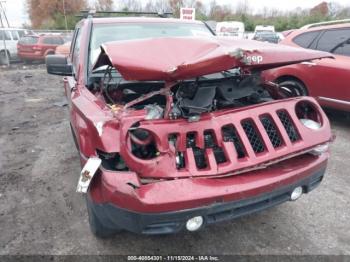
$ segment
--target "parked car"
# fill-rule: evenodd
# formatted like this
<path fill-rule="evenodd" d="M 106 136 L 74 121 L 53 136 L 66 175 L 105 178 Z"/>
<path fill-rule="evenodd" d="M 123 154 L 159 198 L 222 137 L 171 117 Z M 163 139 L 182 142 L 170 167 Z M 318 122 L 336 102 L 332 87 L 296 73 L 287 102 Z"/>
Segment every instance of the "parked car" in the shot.
<path fill-rule="evenodd" d="M 68 57 L 70 52 L 71 42 L 67 42 L 62 45 L 57 46 L 55 50 L 55 54 L 58 54 L 63 55 L 67 57 Z"/>
<path fill-rule="evenodd" d="M 17 50 L 16 46 L 19 39 L 21 37 L 27 34 L 31 33 L 31 31 L 26 29 L 14 28 L 0 28 L 0 65 L 8 64 L 11 61 L 16 61 L 17 59 Z"/>
<path fill-rule="evenodd" d="M 350 19 L 348 23 L 337 23 L 333 21 L 333 24 L 321 23 L 310 25 L 298 30 L 291 32 L 280 44 L 329 52 L 335 57 L 331 58 L 311 61 L 270 70 L 264 73 L 267 80 L 274 81 L 283 86 L 287 96 L 297 96 L 310 95 L 316 98 L 321 105 L 341 110 L 350 111 L 350 89 L 349 85 L 350 79 Z"/>
<path fill-rule="evenodd" d="M 57 35 L 47 35 L 43 34 L 41 35 L 28 35 L 23 37 L 18 41 L 17 48 L 18 57 L 25 62 L 39 61 L 43 61 L 47 55 L 54 54 L 57 46 L 64 44 L 64 40 L 61 36 Z"/>
<path fill-rule="evenodd" d="M 255 40 L 265 42 L 274 43 L 278 43 L 280 39 L 278 35 L 274 32 L 264 31 L 259 31 L 255 33 L 252 39 L 253 40 Z"/>
<path fill-rule="evenodd" d="M 207 225 L 259 211 L 289 200 L 295 200 L 314 189 L 323 179 L 329 155 L 328 145 L 332 138 L 328 119 L 316 101 L 309 97 L 281 99 L 281 95 L 274 85 L 261 82 L 259 75 L 260 70 L 328 56 L 328 53 L 307 50 L 246 40 L 234 40 L 214 37 L 209 29 L 200 21 L 144 17 L 94 18 L 89 16 L 76 25 L 69 59 L 61 55 L 46 56 L 47 73 L 65 76 L 64 86 L 69 105 L 71 129 L 82 165 L 77 191 L 85 194 L 91 229 L 98 236 L 107 237 L 123 229 L 142 234 L 164 234 L 177 232 L 183 229 L 194 232 Z"/>
<path fill-rule="evenodd" d="M 275 27 L 272 25 L 257 25 L 255 28 L 254 33 L 261 32 L 275 32 Z"/>

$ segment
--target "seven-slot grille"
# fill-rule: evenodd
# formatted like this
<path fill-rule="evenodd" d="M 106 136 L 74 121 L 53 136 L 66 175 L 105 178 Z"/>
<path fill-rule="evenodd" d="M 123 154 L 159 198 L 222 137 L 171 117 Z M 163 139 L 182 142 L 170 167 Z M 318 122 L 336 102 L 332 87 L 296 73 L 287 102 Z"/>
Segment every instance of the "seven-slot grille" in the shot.
<path fill-rule="evenodd" d="M 219 145 L 217 141 L 220 140 L 216 137 L 216 133 L 211 130 L 205 130 L 203 134 L 204 140 L 204 148 L 198 147 L 196 143 L 196 137 L 198 134 L 194 131 L 186 133 L 186 147 L 193 150 L 193 154 L 197 169 L 204 169 L 208 167 L 208 157 L 206 154 L 206 149 L 210 148 L 212 150 L 215 157 L 216 164 L 222 164 L 228 161 L 229 157 L 227 154 L 235 153 L 238 160 L 248 156 L 247 149 L 243 142 L 242 136 L 246 137 L 245 141 L 248 141 L 252 150 L 257 156 L 267 151 L 268 149 L 267 143 L 271 143 L 272 147 L 276 149 L 286 144 L 280 132 L 275 121 L 281 120 L 279 126 L 284 128 L 291 142 L 299 141 L 300 137 L 292 120 L 287 112 L 283 110 L 277 112 L 278 117 L 274 118 L 268 114 L 265 114 L 254 120 L 250 118 L 242 120 L 240 123 L 240 127 L 241 133 L 238 132 L 238 128 L 232 124 L 221 126 L 221 138 L 224 143 L 232 143 L 234 152 L 225 152 L 223 145 Z M 178 159 L 182 159 L 181 163 L 177 163 L 178 170 L 186 167 L 185 159 L 184 157 L 185 152 L 177 152 L 179 157 Z M 176 139 L 176 133 L 169 135 Z M 257 129 L 259 125 L 265 129 Z M 268 139 L 270 141 L 264 141 L 264 137 Z M 261 123 L 256 123 L 255 121 L 259 121 Z M 265 132 L 265 135 L 264 135 L 260 132 Z"/>

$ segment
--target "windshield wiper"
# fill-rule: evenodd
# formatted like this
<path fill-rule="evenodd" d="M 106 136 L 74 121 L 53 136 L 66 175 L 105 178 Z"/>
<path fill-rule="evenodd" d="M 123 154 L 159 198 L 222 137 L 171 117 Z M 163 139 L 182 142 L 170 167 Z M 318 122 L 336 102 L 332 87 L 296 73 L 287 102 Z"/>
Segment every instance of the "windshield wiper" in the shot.
<path fill-rule="evenodd" d="M 108 66 L 101 66 L 95 69 L 91 70 L 91 73 L 98 73 L 105 72 L 108 68 Z"/>
<path fill-rule="evenodd" d="M 121 76 L 121 74 L 114 68 L 110 68 L 102 66 L 102 67 L 97 68 L 91 71 L 90 72 L 90 76 L 102 76 L 106 74 L 107 74 L 112 77 L 116 77 L 120 78 Z"/>

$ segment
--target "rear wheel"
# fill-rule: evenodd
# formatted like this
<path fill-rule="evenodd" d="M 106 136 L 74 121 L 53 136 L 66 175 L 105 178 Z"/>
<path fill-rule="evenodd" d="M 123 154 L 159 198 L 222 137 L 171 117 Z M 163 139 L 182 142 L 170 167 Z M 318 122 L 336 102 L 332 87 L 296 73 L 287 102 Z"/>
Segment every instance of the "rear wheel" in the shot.
<path fill-rule="evenodd" d="M 7 65 L 9 64 L 9 60 L 10 56 L 9 56 L 8 52 L 7 52 L 4 50 L 3 49 L 0 53 L 0 65 Z"/>
<path fill-rule="evenodd" d="M 278 83 L 280 87 L 283 94 L 287 97 L 288 97 L 307 96 L 308 94 L 306 87 L 299 81 L 293 79 L 287 80 L 279 82 Z"/>
<path fill-rule="evenodd" d="M 105 224 L 104 226 L 96 215 L 90 204 L 87 199 L 86 204 L 87 202 L 87 208 L 89 219 L 90 228 L 93 234 L 98 237 L 101 238 L 108 238 L 113 236 L 122 230 L 114 227 L 113 229 L 105 226 Z"/>

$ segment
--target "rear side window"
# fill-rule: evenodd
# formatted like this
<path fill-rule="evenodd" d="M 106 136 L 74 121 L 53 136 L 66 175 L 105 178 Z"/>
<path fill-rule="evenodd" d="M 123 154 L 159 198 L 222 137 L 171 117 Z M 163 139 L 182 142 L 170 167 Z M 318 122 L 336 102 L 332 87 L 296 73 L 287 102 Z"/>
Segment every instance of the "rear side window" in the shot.
<path fill-rule="evenodd" d="M 38 41 L 38 37 L 32 36 L 24 36 L 26 37 L 22 37 L 19 41 L 20 44 L 25 45 L 32 45 L 37 43 Z"/>
<path fill-rule="evenodd" d="M 43 37 L 42 43 L 45 44 L 50 44 L 48 45 L 54 44 L 52 42 L 52 38 L 50 37 L 45 37 L 44 39 Z"/>
<path fill-rule="evenodd" d="M 18 31 L 11 31 L 13 41 L 14 40 L 19 40 L 19 36 L 17 32 Z"/>
<path fill-rule="evenodd" d="M 19 37 L 23 37 L 25 34 L 24 30 L 18 30 L 17 32 L 19 36 Z"/>
<path fill-rule="evenodd" d="M 299 35 L 294 38 L 293 39 L 292 41 L 296 44 L 300 46 L 305 48 L 309 48 L 315 38 L 319 35 L 321 31 L 313 31 L 311 32 L 307 32 Z"/>
<path fill-rule="evenodd" d="M 63 38 L 60 37 L 56 37 L 52 39 L 54 44 L 56 45 L 60 45 L 64 44 L 64 42 Z"/>
<path fill-rule="evenodd" d="M 3 39 L 7 40 L 11 40 L 11 37 L 9 31 L 1 30 L 0 31 L 0 40 L 4 40 Z"/>
<path fill-rule="evenodd" d="M 342 29 L 338 29 L 328 30 L 322 35 L 317 44 L 317 48 L 315 49 L 328 52 L 332 52 L 336 49 L 338 49 L 339 45 L 346 42 L 350 37 L 350 28 L 346 28 Z"/>
<path fill-rule="evenodd" d="M 63 39 L 59 37 L 46 37 L 43 39 L 43 43 L 45 44 L 56 45 L 60 45 L 64 43 Z"/>
<path fill-rule="evenodd" d="M 64 44 L 64 42 L 62 38 L 58 37 L 46 37 L 43 39 L 43 43 L 45 44 L 52 45 L 60 45 Z"/>
<path fill-rule="evenodd" d="M 335 49 L 333 53 L 336 54 L 340 55 L 349 56 L 350 58 L 350 43 L 347 43 Z"/>

